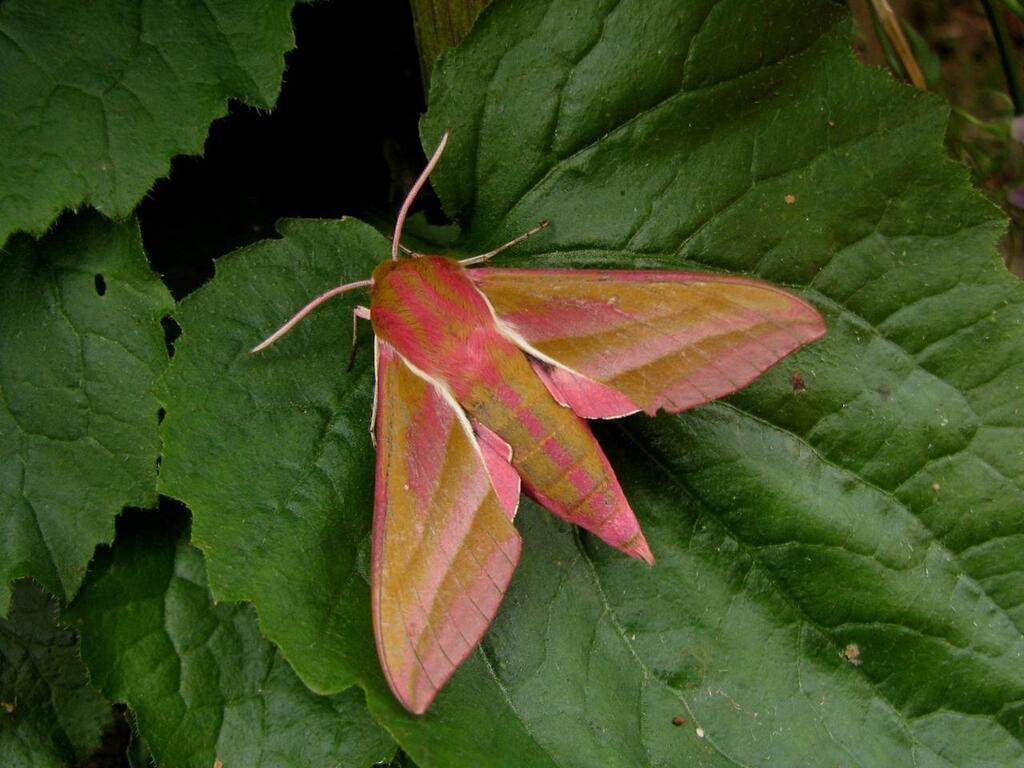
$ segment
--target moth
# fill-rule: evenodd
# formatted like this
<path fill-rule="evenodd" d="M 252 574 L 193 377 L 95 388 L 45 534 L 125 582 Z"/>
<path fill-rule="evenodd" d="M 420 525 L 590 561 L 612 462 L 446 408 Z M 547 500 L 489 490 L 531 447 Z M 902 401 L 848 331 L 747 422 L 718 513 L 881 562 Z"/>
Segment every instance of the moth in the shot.
<path fill-rule="evenodd" d="M 370 304 L 353 310 L 353 354 L 357 319 L 369 319 L 373 326 L 376 382 L 371 428 L 377 449 L 371 559 L 372 622 L 381 667 L 393 693 L 408 711 L 420 715 L 481 639 L 496 614 L 520 558 L 521 540 L 513 524 L 521 490 L 554 514 L 589 531 L 631 557 L 653 564 L 654 556 L 610 464 L 584 420 L 619 418 L 639 411 L 679 413 L 742 388 L 787 354 L 825 334 L 823 318 L 809 303 L 777 287 L 755 280 L 710 273 L 655 270 L 514 269 L 475 267 L 544 228 L 545 223 L 493 251 L 462 260 L 410 252 L 400 259 L 402 228 L 411 204 L 445 151 L 447 132 L 403 203 L 396 221 L 390 259 L 380 262 L 369 279 L 338 286 L 316 297 L 253 351 L 268 347 L 329 298 L 360 288 L 370 289 Z"/>

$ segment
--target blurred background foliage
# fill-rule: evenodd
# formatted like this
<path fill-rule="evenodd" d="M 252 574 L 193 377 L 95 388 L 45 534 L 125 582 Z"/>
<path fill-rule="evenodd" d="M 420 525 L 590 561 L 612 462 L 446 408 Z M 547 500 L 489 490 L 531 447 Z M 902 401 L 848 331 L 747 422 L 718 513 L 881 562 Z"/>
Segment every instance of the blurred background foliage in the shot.
<path fill-rule="evenodd" d="M 923 80 L 915 85 L 945 96 L 953 107 L 947 135 L 949 154 L 969 167 L 975 185 L 1010 217 L 1010 226 L 1001 244 L 1008 269 L 1024 277 L 1024 120 L 1022 116 L 1021 63 L 1024 59 L 1024 5 L 1016 0 L 951 0 L 945 3 L 926 0 L 849 0 L 855 19 L 855 51 L 866 64 L 890 68 L 895 76 L 913 82 L 915 63 Z M 889 11 L 898 22 L 909 46 L 909 58 L 900 56 L 884 18 Z"/>

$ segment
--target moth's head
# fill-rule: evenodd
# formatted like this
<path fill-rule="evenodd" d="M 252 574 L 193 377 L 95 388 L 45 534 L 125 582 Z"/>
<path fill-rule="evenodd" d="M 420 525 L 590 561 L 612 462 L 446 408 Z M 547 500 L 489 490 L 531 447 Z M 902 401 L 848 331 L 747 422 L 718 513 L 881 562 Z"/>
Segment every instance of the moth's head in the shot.
<path fill-rule="evenodd" d="M 401 262 L 388 259 L 380 262 L 373 271 L 370 279 L 372 284 L 377 284 L 385 280 L 386 278 Z"/>
<path fill-rule="evenodd" d="M 435 297 L 439 292 L 444 293 L 442 285 L 464 278 L 465 270 L 457 260 L 445 256 L 435 255 L 415 254 L 410 258 L 404 258 L 397 261 L 387 260 L 380 262 L 375 268 L 369 281 L 371 288 L 371 300 L 374 305 L 384 297 L 402 304 L 408 304 L 409 300 L 418 296 L 426 296 Z"/>

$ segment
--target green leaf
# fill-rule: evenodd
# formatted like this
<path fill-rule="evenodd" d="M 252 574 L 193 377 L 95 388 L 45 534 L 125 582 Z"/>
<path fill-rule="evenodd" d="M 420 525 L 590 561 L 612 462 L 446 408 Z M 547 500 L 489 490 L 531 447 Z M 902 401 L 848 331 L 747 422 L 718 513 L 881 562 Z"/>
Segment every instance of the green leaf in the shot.
<path fill-rule="evenodd" d="M 714 268 L 762 277 L 802 293 L 824 311 L 830 333 L 734 397 L 685 414 L 596 425 L 659 560 L 648 570 L 525 503 L 516 523 L 525 537 L 523 562 L 489 636 L 420 719 L 404 714 L 385 688 L 374 658 L 365 581 L 373 462 L 369 438 L 369 348 L 364 342 L 354 372 L 344 373 L 352 298 L 338 299 L 258 358 L 244 353 L 309 298 L 337 282 L 364 278 L 389 245 L 356 222 L 288 222 L 281 240 L 257 245 L 219 262 L 215 279 L 180 306 L 181 340 L 161 393 L 167 408 L 162 488 L 193 508 L 195 542 L 207 552 L 213 590 L 220 598 L 253 600 L 264 628 L 308 685 L 326 693 L 359 682 L 374 714 L 421 766 L 850 765 L 1010 765 L 1024 761 L 1024 517 L 1024 412 L 1024 287 L 1005 272 L 993 248 L 1004 223 L 942 152 L 946 107 L 854 61 L 845 12 L 836 3 L 798 0 L 696 2 L 608 0 L 586 10 L 566 0 L 494 2 L 461 47 L 445 56 L 435 71 L 423 142 L 431 150 L 444 128 L 454 132 L 434 181 L 448 212 L 463 226 L 459 251 L 483 251 L 548 218 L 552 227 L 502 258 L 504 265 Z"/>
<path fill-rule="evenodd" d="M 0 283 L 0 482 L 0 611 L 5 614 L 10 597 L 9 581 L 29 574 L 56 595 L 71 598 L 77 589 L 96 544 L 113 539 L 115 517 L 125 505 L 153 505 L 158 451 L 158 404 L 151 390 L 168 359 L 160 320 L 173 306 L 167 290 L 146 264 L 136 222 L 114 224 L 94 214 L 65 219 L 49 236 L 37 241 L 20 235 L 0 255 L 4 278 Z"/>
<path fill-rule="evenodd" d="M 289 15 L 293 0 L 264 0 L 255 3 L 232 0 L 184 0 L 172 4 L 103 0 L 86 4 L 72 0 L 6 0 L 0 7 L 0 224 L 0 246 L 14 230 L 43 233 L 62 210 L 88 204 L 113 217 L 125 217 L 157 179 L 167 173 L 172 155 L 201 152 L 210 121 L 225 114 L 229 97 L 268 109 L 274 104 L 280 86 L 284 53 L 294 45 Z"/>
<path fill-rule="evenodd" d="M 103 550 L 69 613 L 82 635 L 82 655 L 94 680 L 111 699 L 127 702 L 135 714 L 136 724 L 157 764 L 179 768 L 209 768 L 217 758 L 226 766 L 368 766 L 394 753 L 394 744 L 368 715 L 358 689 L 328 697 L 317 696 L 304 687 L 281 656 L 261 636 L 251 606 L 214 605 L 207 587 L 202 555 L 181 538 L 181 524 L 168 514 L 155 521 L 150 513 L 133 513 L 122 524 L 113 550 Z"/>
<path fill-rule="evenodd" d="M 127 758 L 130 768 L 152 768 L 156 765 L 153 760 L 151 752 L 143 737 L 134 731 L 127 752 Z"/>
<path fill-rule="evenodd" d="M 279 226 L 284 239 L 260 243 L 217 260 L 217 278 L 180 303 L 176 315 L 183 330 L 159 395 L 170 407 L 162 429 L 164 456 L 160 478 L 161 492 L 186 500 L 193 512 L 193 540 L 207 555 L 211 588 L 219 600 L 253 600 L 260 614 L 264 633 L 286 651 L 295 643 L 325 655 L 322 664 L 306 665 L 298 671 L 315 691 L 338 691 L 354 683 L 357 670 L 377 667 L 372 637 L 366 634 L 370 598 L 363 577 L 368 563 L 369 509 L 373 492 L 373 457 L 368 433 L 372 372 L 371 350 L 365 342 L 352 372 L 346 373 L 351 318 L 348 300 L 330 304 L 296 329 L 288 343 L 255 357 L 247 351 L 313 294 L 328 286 L 366 275 L 391 246 L 371 227 L 351 219 L 338 222 L 286 222 Z M 266 438 L 273 433 L 276 447 L 268 452 Z M 258 543 L 250 536 L 261 530 Z"/>
<path fill-rule="evenodd" d="M 934 51 L 929 43 L 917 30 L 901 18 L 901 26 L 906 36 L 912 52 L 919 65 L 929 90 L 941 87 L 942 79 L 942 63 L 938 54 Z"/>
<path fill-rule="evenodd" d="M 8 768 L 54 768 L 85 760 L 100 743 L 101 728 L 111 719 L 111 706 L 90 686 L 85 668 L 78 654 L 78 640 L 73 632 L 58 623 L 58 603 L 37 585 L 27 580 L 20 580 L 14 589 L 13 608 L 8 619 L 0 619 L 0 763 Z"/>

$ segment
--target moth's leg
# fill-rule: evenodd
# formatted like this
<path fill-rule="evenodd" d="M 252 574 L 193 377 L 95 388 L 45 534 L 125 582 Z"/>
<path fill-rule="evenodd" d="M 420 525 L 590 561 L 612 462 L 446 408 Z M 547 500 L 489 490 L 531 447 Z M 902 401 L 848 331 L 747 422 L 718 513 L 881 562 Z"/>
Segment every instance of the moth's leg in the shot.
<path fill-rule="evenodd" d="M 373 388 L 373 394 L 369 426 L 369 431 L 372 445 L 376 449 L 377 445 L 375 429 L 376 425 L 378 402 L 378 392 L 379 360 L 379 341 L 374 335 L 373 348 L 373 363 L 374 367 Z"/>
<path fill-rule="evenodd" d="M 531 236 L 539 232 L 548 227 L 549 222 L 544 219 L 540 224 L 508 242 L 491 251 L 468 258 L 460 261 L 463 266 L 467 266 L 484 262 L 504 251 L 522 242 Z"/>
<path fill-rule="evenodd" d="M 347 367 L 347 371 L 351 371 L 354 365 L 356 352 L 358 327 L 358 319 L 369 320 L 371 316 L 369 308 L 359 305 L 353 307 L 352 320 L 352 339 L 349 362 Z"/>

